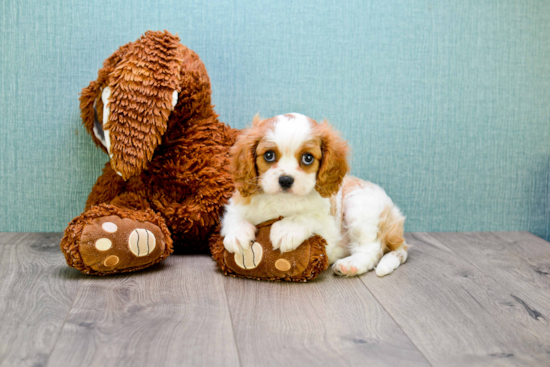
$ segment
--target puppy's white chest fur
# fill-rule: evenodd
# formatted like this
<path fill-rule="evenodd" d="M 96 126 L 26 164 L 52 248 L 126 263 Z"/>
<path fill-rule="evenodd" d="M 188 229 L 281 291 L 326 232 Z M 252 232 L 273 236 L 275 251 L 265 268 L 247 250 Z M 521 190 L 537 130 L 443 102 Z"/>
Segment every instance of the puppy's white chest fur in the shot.
<path fill-rule="evenodd" d="M 300 197 L 295 195 L 284 193 L 275 195 L 261 194 L 255 195 L 243 211 L 244 217 L 251 223 L 255 225 L 271 219 L 275 219 L 280 216 L 285 217 L 290 217 L 298 215 L 303 215 L 328 216 L 330 212 L 330 200 L 323 198 L 316 192 L 311 192 L 309 195 Z"/>

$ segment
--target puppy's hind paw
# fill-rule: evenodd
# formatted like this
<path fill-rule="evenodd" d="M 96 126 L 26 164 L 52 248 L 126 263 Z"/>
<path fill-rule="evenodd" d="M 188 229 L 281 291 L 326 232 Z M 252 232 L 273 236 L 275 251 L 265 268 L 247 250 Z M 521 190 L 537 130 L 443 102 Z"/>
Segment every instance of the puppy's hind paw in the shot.
<path fill-rule="evenodd" d="M 356 254 L 337 261 L 333 264 L 332 268 L 334 273 L 341 276 L 345 276 L 349 277 L 363 274 L 370 270 L 374 268 L 376 262 L 374 258 L 370 258 L 364 255 L 360 256 Z"/>
<path fill-rule="evenodd" d="M 376 268 L 376 272 L 377 276 L 382 277 L 391 273 L 397 268 L 406 257 L 406 252 L 405 255 L 401 254 L 405 251 L 401 251 L 402 253 L 400 253 L 393 251 L 395 252 L 390 252 L 383 256 Z"/>

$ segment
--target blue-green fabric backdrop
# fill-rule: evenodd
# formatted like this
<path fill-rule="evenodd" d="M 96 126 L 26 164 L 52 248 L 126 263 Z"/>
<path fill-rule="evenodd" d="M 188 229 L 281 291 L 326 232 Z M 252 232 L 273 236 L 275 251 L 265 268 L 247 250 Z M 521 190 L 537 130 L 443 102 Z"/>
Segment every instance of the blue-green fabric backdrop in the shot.
<path fill-rule="evenodd" d="M 407 231 L 527 230 L 548 239 L 550 223 L 550 1 L 485 0 L 435 1 L 406 0 L 306 1 L 145 1 L 141 0 L 59 1 L 4 0 L 0 6 L 1 31 L 0 58 L 0 231 L 61 231 L 69 220 L 82 211 L 85 200 L 107 157 L 95 148 L 79 122 L 78 93 L 95 77 L 104 60 L 121 45 L 136 39 L 147 29 L 172 31 L 201 56 L 209 72 L 213 88 L 213 100 L 222 121 L 242 129 L 257 111 L 266 116 L 289 112 L 301 112 L 319 120 L 327 118 L 343 132 L 353 148 L 353 174 L 382 185 L 407 216 Z"/>

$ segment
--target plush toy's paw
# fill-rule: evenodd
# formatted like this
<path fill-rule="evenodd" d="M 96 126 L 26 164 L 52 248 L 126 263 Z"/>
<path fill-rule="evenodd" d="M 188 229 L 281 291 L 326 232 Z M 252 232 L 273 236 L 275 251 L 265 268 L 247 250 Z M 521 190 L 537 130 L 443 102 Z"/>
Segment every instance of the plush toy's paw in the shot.
<path fill-rule="evenodd" d="M 339 260 L 334 263 L 332 267 L 335 274 L 349 277 L 362 274 L 373 269 L 379 260 L 379 256 L 374 255 L 362 254 L 358 253 Z"/>
<path fill-rule="evenodd" d="M 144 267 L 148 265 L 159 261 L 165 253 L 166 244 L 163 233 L 159 227 L 152 223 L 111 215 L 95 219 L 83 227 L 80 243 L 80 254 L 85 265 L 98 272 L 106 273 Z"/>
<path fill-rule="evenodd" d="M 328 267 L 328 259 L 325 251 L 326 241 L 319 236 L 313 236 L 305 241 L 294 251 L 283 253 L 274 249 L 270 239 L 270 233 L 273 228 L 273 224 L 282 219 L 275 219 L 258 224 L 255 241 L 249 250 L 244 250 L 240 253 L 231 253 L 224 247 L 224 236 L 228 232 L 226 228 L 218 233 L 214 233 L 209 243 L 212 256 L 225 275 L 271 281 L 280 280 L 300 282 L 304 282 L 314 278 Z"/>
<path fill-rule="evenodd" d="M 270 240 L 273 246 L 273 249 L 280 249 L 281 253 L 289 252 L 294 250 L 297 248 L 306 240 L 311 236 L 307 228 L 299 223 L 295 223 L 290 220 L 283 219 L 274 223 L 272 226 L 270 234 Z"/>
<path fill-rule="evenodd" d="M 254 241 L 256 237 L 256 227 L 248 222 L 242 222 L 238 227 L 231 230 L 225 237 L 223 243 L 226 250 L 231 253 L 237 253 L 241 254 L 243 250 L 249 250 L 251 245 Z"/>

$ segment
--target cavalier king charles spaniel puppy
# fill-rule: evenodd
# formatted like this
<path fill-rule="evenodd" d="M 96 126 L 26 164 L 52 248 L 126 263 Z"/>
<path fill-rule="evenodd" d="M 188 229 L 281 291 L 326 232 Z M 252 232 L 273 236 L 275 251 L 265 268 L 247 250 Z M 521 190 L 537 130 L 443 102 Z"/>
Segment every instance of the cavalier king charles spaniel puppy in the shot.
<path fill-rule="evenodd" d="M 226 207 L 221 230 L 225 248 L 232 253 L 239 253 L 244 249 L 249 249 L 255 238 L 257 224 L 280 216 L 285 217 L 271 226 L 270 239 L 274 248 L 284 252 L 292 251 L 313 234 L 318 234 L 326 240 L 326 251 L 335 274 L 350 276 L 362 274 L 376 267 L 376 275 L 381 276 L 389 274 L 407 259 L 407 245 L 403 236 L 405 218 L 383 189 L 376 185 L 348 175 L 348 144 L 325 122 L 319 123 L 301 114 L 293 113 L 262 120 L 256 116 L 251 127 L 242 131 L 231 151 L 231 169 L 235 182 L 236 190 Z"/>

